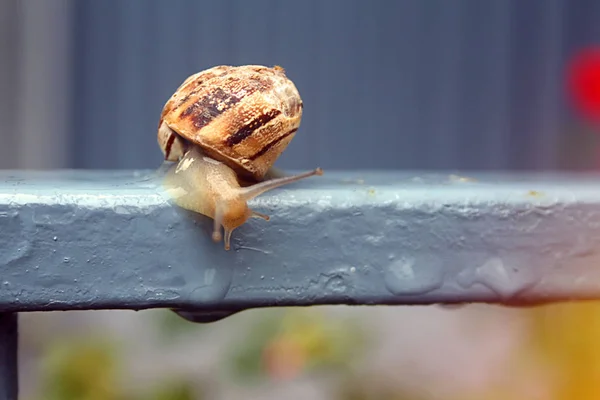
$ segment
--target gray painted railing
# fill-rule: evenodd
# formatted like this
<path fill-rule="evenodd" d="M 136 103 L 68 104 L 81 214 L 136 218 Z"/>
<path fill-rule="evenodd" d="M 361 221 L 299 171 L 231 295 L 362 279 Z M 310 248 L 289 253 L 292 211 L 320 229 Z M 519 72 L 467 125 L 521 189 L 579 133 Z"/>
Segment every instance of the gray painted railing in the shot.
<path fill-rule="evenodd" d="M 333 172 L 263 195 L 250 203 L 252 209 L 271 215 L 271 221 L 252 220 L 235 231 L 230 252 L 210 240 L 211 220 L 176 208 L 161 185 L 162 168 L 156 171 L 105 171 L 5 172 L 0 177 L 0 267 L 3 271 L 0 283 L 0 340 L 0 399 L 16 399 L 16 312 L 65 310 L 170 308 L 191 321 L 210 322 L 249 308 L 335 304 L 362 305 L 456 304 L 477 302 L 522 305 L 569 300 L 600 299 L 600 197 L 600 175 L 515 175 L 481 174 L 459 176 L 442 173 Z"/>

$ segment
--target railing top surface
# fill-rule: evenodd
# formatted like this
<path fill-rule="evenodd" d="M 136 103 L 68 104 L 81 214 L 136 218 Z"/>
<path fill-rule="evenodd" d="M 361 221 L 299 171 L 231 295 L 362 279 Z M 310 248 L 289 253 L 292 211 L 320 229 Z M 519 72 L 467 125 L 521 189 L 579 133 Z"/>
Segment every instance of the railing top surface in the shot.
<path fill-rule="evenodd" d="M 211 220 L 174 207 L 160 184 L 161 171 L 1 171 L 0 180 L 0 310 L 11 311 L 165 307 L 212 311 L 283 305 L 354 304 L 418 304 L 472 302 L 526 303 L 600 297 L 600 176 L 591 174 L 505 174 L 483 173 L 460 175 L 426 172 L 330 172 L 265 194 L 250 203 L 252 208 L 270 215 L 272 221 L 252 220 L 234 232 L 231 251 L 210 241 Z"/>

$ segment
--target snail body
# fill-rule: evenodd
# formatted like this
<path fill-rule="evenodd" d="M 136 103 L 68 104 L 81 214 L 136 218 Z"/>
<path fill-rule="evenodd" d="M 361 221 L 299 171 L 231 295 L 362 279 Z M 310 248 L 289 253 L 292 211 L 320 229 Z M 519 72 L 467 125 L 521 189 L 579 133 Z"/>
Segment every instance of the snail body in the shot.
<path fill-rule="evenodd" d="M 176 204 L 183 208 L 206 215 L 214 220 L 213 239 L 217 243 L 224 238 L 225 249 L 229 250 L 232 231 L 253 217 L 269 220 L 268 216 L 249 209 L 247 201 L 271 189 L 322 173 L 320 168 L 294 176 L 284 176 L 272 166 L 294 137 L 299 127 L 302 115 L 302 101 L 294 84 L 286 77 L 283 68 L 277 67 L 252 66 L 217 66 L 190 76 L 179 87 L 164 106 L 159 123 L 157 140 L 165 159 L 178 164 L 167 173 L 165 183 Z M 274 179 L 266 179 L 273 176 L 281 176 Z M 221 235 L 221 225 L 225 234 Z"/>
<path fill-rule="evenodd" d="M 245 223 L 250 217 L 259 218 L 269 221 L 269 216 L 250 209 L 247 204 L 248 201 L 269 190 L 314 175 L 323 174 L 320 169 L 297 175 L 268 180 L 244 187 L 239 184 L 238 178 L 233 169 L 221 162 L 208 157 L 197 147 L 191 147 L 185 154 L 175 168 L 171 170 L 167 176 L 167 184 L 176 203 L 181 207 L 208 216 L 214 220 L 214 225 L 212 237 L 215 242 L 220 242 L 224 236 L 225 249 L 229 250 L 232 231 Z M 224 235 L 221 234 L 221 225 L 224 229 Z"/>

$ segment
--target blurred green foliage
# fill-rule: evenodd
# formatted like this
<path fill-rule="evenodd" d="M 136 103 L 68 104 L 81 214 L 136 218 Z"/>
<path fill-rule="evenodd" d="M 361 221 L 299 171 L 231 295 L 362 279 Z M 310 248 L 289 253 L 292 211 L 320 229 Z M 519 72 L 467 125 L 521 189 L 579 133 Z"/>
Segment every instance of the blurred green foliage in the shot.
<path fill-rule="evenodd" d="M 42 376 L 40 400 L 118 400 L 127 398 L 119 391 L 116 379 L 119 372 L 115 344 L 108 340 L 93 338 L 80 338 L 82 339 L 58 341 L 47 347 L 46 354 L 41 364 Z"/>
<path fill-rule="evenodd" d="M 106 337 L 99 338 L 89 337 L 80 337 L 75 339 L 71 338 L 57 341 L 47 346 L 45 353 L 40 365 L 41 379 L 39 392 L 34 400 L 201 400 L 202 396 L 198 393 L 192 382 L 180 379 L 171 379 L 167 378 L 163 381 L 135 393 L 128 393 L 120 383 L 122 361 L 120 357 L 121 352 L 116 342 Z"/>
<path fill-rule="evenodd" d="M 228 371 L 232 385 L 276 379 L 293 379 L 304 374 L 331 374 L 333 378 L 341 378 L 342 385 L 336 400 L 369 400 L 373 398 L 406 400 L 408 396 L 401 396 L 392 389 L 365 387 L 354 367 L 359 366 L 368 344 L 368 332 L 355 320 L 332 315 L 329 311 L 315 307 L 302 308 L 284 308 L 249 311 L 242 319 L 231 318 L 226 323 L 227 329 L 234 333 L 234 342 L 218 343 L 226 350 L 224 359 L 218 363 Z M 209 387 L 208 381 L 200 385 L 197 376 L 190 377 L 165 375 L 161 380 L 137 389 L 126 389 L 123 383 L 128 371 L 124 370 L 124 343 L 104 332 L 99 337 L 93 337 L 85 335 L 65 338 L 45 344 L 40 365 L 41 381 L 37 395 L 32 400 L 203 400 Z M 192 347 L 197 341 L 196 333 L 202 333 L 213 328 L 212 324 L 197 324 L 189 322 L 168 310 L 153 311 L 151 328 L 158 332 L 156 347 L 168 342 L 175 343 L 187 335 Z"/>
<path fill-rule="evenodd" d="M 201 400 L 205 397 L 197 392 L 192 386 L 189 381 L 180 379 L 167 382 L 164 382 L 147 396 L 142 399 L 144 400 Z"/>
<path fill-rule="evenodd" d="M 261 376 L 262 368 L 262 357 L 263 349 L 271 338 L 277 333 L 278 323 L 285 311 L 275 309 L 269 312 L 263 312 L 263 310 L 255 310 L 250 311 L 257 316 L 256 320 L 251 326 L 244 329 L 239 342 L 232 345 L 228 353 L 229 363 L 234 376 L 239 378 L 245 381 L 252 380 Z"/>
<path fill-rule="evenodd" d="M 364 352 L 367 342 L 366 332 L 356 321 L 333 318 L 321 309 L 310 307 L 308 308 L 286 308 L 260 313 L 256 312 L 257 317 L 252 325 L 232 347 L 229 356 L 229 365 L 234 376 L 246 382 L 269 378 L 292 378 L 299 374 L 326 371 L 343 373 L 359 361 Z"/>

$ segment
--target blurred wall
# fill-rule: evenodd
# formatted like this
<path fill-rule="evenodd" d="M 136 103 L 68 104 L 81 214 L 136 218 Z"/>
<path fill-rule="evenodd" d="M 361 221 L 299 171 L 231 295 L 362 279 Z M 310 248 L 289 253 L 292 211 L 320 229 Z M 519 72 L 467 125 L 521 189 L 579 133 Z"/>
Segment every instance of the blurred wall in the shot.
<path fill-rule="evenodd" d="M 568 122 L 563 90 L 563 67 L 569 56 L 579 47 L 600 42 L 600 2 L 593 0 L 406 0 L 390 1 L 326 0 L 284 1 L 86 0 L 6 0 L 0 4 L 0 31 L 2 35 L 0 73 L 2 122 L 1 167 L 154 168 L 162 161 L 155 137 L 159 113 L 165 101 L 189 74 L 219 64 L 281 64 L 297 85 L 306 104 L 301 129 L 278 164 L 284 168 L 305 169 L 319 165 L 327 169 L 396 168 L 427 169 L 455 168 L 556 169 L 560 142 Z"/>
<path fill-rule="evenodd" d="M 30 0 L 24 1 L 2 0 L 0 4 L 0 122 L 0 168 L 56 168 L 69 166 L 72 149 L 70 135 L 72 114 L 70 86 L 77 83 L 72 80 L 72 49 L 70 45 L 73 19 L 71 12 L 74 4 L 67 0 Z"/>

